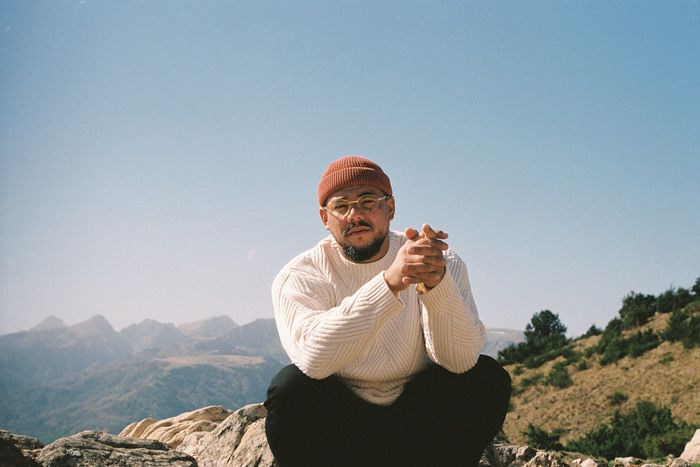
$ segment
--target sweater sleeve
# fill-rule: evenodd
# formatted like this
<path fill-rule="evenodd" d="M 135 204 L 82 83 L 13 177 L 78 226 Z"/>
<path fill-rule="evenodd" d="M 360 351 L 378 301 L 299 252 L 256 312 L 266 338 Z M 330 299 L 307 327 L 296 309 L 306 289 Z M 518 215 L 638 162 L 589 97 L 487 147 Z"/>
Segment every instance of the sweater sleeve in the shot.
<path fill-rule="evenodd" d="M 384 324 L 393 316 L 401 311 L 403 304 L 389 289 L 381 272 L 359 288 L 355 293 L 334 304 L 334 286 L 316 270 L 291 266 L 282 270 L 272 284 L 272 295 L 275 318 L 282 345 L 292 361 L 299 369 L 311 378 L 321 379 L 336 373 L 361 356 L 369 343 L 379 332 Z"/>
<path fill-rule="evenodd" d="M 446 253 L 447 264 L 445 276 L 438 286 L 419 296 L 424 336 L 427 354 L 432 361 L 454 373 L 462 373 L 472 368 L 476 363 L 484 343 L 485 329 L 479 318 L 469 283 L 466 264 L 451 250 Z"/>

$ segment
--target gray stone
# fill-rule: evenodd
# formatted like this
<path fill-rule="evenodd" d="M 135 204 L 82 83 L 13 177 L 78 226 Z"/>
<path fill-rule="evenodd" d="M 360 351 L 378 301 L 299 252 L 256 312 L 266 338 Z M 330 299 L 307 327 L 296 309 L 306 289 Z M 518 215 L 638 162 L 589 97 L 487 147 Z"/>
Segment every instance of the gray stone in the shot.
<path fill-rule="evenodd" d="M 16 435 L 4 430 L 0 430 L 0 466 L 7 467 L 35 467 L 39 465 L 34 458 L 34 451 L 43 448 L 43 444 L 36 439 L 28 436 L 20 435 Z"/>
<path fill-rule="evenodd" d="M 59 439 L 43 448 L 37 459 L 39 463 L 45 467 L 109 467 L 113 466 L 126 467 L 197 467 L 197 463 L 194 458 L 184 453 L 172 450 L 161 441 L 121 437 L 94 431 L 85 431 L 69 437 Z"/>

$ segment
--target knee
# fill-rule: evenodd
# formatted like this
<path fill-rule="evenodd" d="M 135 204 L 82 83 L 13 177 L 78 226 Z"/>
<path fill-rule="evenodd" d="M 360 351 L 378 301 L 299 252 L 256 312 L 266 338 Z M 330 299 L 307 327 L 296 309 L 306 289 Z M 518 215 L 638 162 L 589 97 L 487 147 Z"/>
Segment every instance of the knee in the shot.
<path fill-rule="evenodd" d="M 314 384 L 314 380 L 306 375 L 294 365 L 291 364 L 284 367 L 273 377 L 267 390 L 267 398 L 264 405 L 269 409 L 273 405 L 287 401 L 293 401 L 306 394 L 310 391 Z"/>
<path fill-rule="evenodd" d="M 496 360 L 489 356 L 485 355 L 480 355 L 477 364 L 474 369 L 478 376 L 486 386 L 495 392 L 509 399 L 511 392 L 511 378 L 509 374 Z"/>
<path fill-rule="evenodd" d="M 511 378 L 508 372 L 493 358 L 487 355 L 480 355 L 477 363 L 477 367 L 481 367 L 484 374 L 499 387 L 506 387 L 510 390 L 511 382 Z"/>

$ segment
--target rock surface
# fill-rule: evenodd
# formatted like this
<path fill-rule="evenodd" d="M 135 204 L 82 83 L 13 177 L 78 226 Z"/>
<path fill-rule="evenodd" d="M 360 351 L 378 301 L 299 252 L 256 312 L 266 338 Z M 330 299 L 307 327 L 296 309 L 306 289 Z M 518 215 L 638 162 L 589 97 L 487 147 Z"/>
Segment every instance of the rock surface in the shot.
<path fill-rule="evenodd" d="M 693 463 L 700 463 L 700 429 L 697 429 L 695 432 L 693 437 L 686 445 L 683 452 L 680 457 L 688 462 Z"/>
<path fill-rule="evenodd" d="M 0 430 L 0 467 L 111 467 L 278 467 L 267 444 L 264 428 L 266 410 L 262 404 L 251 404 L 233 412 L 219 406 L 207 407 L 159 421 L 147 419 L 129 425 L 117 436 L 88 430 L 56 441 L 44 447 L 36 439 L 16 435 Z M 486 448 L 479 467 L 608 467 L 608 462 L 602 459 L 583 458 L 577 453 L 538 450 L 525 446 L 495 444 Z M 610 464 L 619 467 L 689 467 L 693 459 L 669 457 L 662 465 L 648 464 L 637 458 L 617 458 Z M 700 441 L 699 429 L 682 455 L 692 456 Z"/>
<path fill-rule="evenodd" d="M 126 467 L 198 467 L 195 458 L 181 452 L 169 449 L 167 445 L 159 441 L 133 438 L 127 438 L 94 431 L 85 431 L 69 437 L 59 439 L 43 448 L 37 458 L 38 463 L 45 467 L 109 467 L 113 466 Z"/>
<path fill-rule="evenodd" d="M 208 432 L 212 431 L 233 412 L 222 406 L 209 406 L 193 411 L 184 413 L 177 416 L 159 421 L 149 418 L 130 424 L 120 432 L 118 436 L 157 440 L 165 443 L 176 449 L 189 434 L 197 432 Z"/>

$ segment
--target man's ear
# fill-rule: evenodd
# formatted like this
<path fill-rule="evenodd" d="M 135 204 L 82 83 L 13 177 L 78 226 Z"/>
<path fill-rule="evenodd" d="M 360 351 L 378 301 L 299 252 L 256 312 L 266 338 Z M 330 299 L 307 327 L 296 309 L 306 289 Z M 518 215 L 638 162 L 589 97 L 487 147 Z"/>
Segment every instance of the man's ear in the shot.
<path fill-rule="evenodd" d="M 328 212 L 322 207 L 320 208 L 319 209 L 319 214 L 320 216 L 325 229 L 329 230 L 328 223 Z"/>
<path fill-rule="evenodd" d="M 386 202 L 388 210 L 389 210 L 389 216 L 390 220 L 394 220 L 395 210 L 395 199 L 392 195 Z"/>

